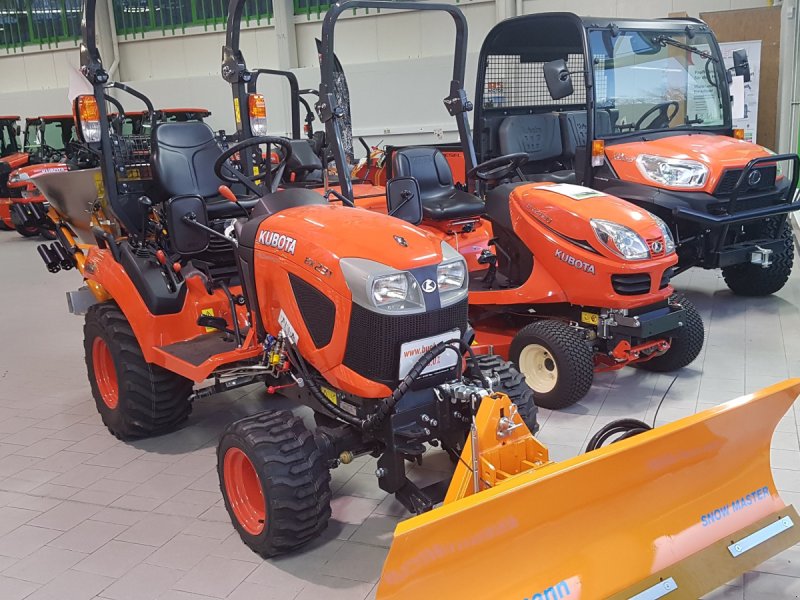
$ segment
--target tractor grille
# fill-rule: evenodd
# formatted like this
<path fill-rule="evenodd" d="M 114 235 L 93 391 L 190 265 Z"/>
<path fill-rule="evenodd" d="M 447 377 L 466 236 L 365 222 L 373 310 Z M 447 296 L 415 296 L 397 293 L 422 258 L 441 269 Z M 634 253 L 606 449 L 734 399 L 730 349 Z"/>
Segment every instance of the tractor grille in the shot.
<path fill-rule="evenodd" d="M 400 347 L 403 343 L 457 329 L 463 332 L 467 324 L 467 316 L 468 302 L 465 300 L 447 308 L 410 315 L 386 315 L 371 311 L 356 304 L 352 305 L 346 350 L 343 364 L 368 379 L 393 386 L 398 379 Z"/>
<path fill-rule="evenodd" d="M 612 285 L 614 290 L 617 294 L 624 295 L 639 295 L 649 293 L 651 284 L 651 278 L 649 274 L 637 274 L 611 275 Z"/>
<path fill-rule="evenodd" d="M 322 293 L 304 280 L 290 273 L 289 279 L 305 325 L 309 332 L 316 347 L 321 348 L 329 344 L 332 337 L 334 327 L 336 310 L 334 303 Z"/>
<path fill-rule="evenodd" d="M 774 165 L 770 166 L 757 167 L 751 170 L 760 172 L 761 178 L 759 182 L 752 186 L 745 182 L 740 193 L 747 193 L 772 189 L 775 185 L 777 173 L 777 167 Z M 731 195 L 736 184 L 744 169 L 733 169 L 725 171 L 713 194 L 718 197 L 725 197 Z"/>

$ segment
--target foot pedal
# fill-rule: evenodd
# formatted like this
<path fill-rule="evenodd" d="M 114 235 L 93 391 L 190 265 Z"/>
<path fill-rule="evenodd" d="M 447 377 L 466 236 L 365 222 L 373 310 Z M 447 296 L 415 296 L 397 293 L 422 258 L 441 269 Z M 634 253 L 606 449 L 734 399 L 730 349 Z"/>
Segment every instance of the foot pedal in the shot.
<path fill-rule="evenodd" d="M 223 318 L 210 315 L 201 315 L 197 320 L 197 325 L 227 333 L 233 334 L 233 332 L 227 328 L 227 321 Z"/>

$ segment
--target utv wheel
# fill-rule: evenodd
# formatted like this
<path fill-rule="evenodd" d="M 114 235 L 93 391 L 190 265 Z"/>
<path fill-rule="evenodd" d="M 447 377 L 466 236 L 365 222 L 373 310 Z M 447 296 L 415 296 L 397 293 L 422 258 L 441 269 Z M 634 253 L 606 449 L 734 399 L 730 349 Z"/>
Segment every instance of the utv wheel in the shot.
<path fill-rule="evenodd" d="M 655 372 L 669 372 L 683 368 L 695 360 L 702 349 L 704 342 L 704 325 L 701 317 L 692 303 L 683 294 L 674 294 L 670 299 L 670 304 L 680 304 L 686 312 L 687 318 L 678 334 L 672 338 L 670 347 L 665 353 L 635 365 L 643 370 Z"/>
<path fill-rule="evenodd" d="M 145 361 L 140 347 L 127 320 L 119 308 L 113 302 L 92 305 L 87 312 L 84 328 L 84 345 L 88 375 L 98 412 L 111 433 L 122 440 L 149 437 L 166 433 L 175 429 L 187 419 L 191 410 L 190 396 L 193 385 L 192 381 Z"/>
<path fill-rule="evenodd" d="M 723 278 L 731 291 L 738 295 L 745 296 L 764 296 L 772 294 L 780 290 L 787 282 L 792 269 L 794 258 L 794 242 L 791 224 L 787 220 L 781 227 L 779 238 L 782 242 L 780 248 L 771 255 L 772 263 L 770 267 L 764 268 L 760 265 L 748 263 L 731 266 L 722 269 Z M 773 235 L 778 224 L 773 221 L 768 221 L 764 226 L 768 235 Z"/>
<path fill-rule="evenodd" d="M 511 362 L 503 360 L 499 355 L 483 355 L 477 357 L 478 365 L 483 374 L 495 383 L 494 391 L 505 393 L 517 407 L 519 415 L 532 433 L 536 433 L 539 428 L 537 417 L 538 409 L 535 403 L 536 398 L 534 392 L 526 382 L 525 378 L 514 366 Z"/>
<path fill-rule="evenodd" d="M 252 550 L 265 557 L 275 556 L 294 550 L 318 537 L 327 526 L 331 513 L 330 473 L 312 435 L 300 419 L 287 411 L 268 410 L 230 424 L 218 444 L 218 473 L 225 506 L 235 527 L 242 539 Z"/>
<path fill-rule="evenodd" d="M 549 321 L 544 320 L 532 323 L 522 328 L 512 340 L 509 357 L 525 377 L 527 384 L 533 389 L 537 406 L 557 410 L 571 405 L 583 398 L 588 392 L 592 384 L 594 372 L 593 350 L 577 329 L 559 321 Z"/>

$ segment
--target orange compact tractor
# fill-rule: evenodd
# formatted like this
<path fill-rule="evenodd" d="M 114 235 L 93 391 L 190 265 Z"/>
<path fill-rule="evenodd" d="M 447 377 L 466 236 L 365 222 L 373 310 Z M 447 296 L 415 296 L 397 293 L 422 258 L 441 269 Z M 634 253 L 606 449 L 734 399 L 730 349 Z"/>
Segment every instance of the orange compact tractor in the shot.
<path fill-rule="evenodd" d="M 10 211 L 11 202 L 10 193 L 7 186 L 8 178 L 12 171 L 27 162 L 28 158 L 26 154 L 20 150 L 18 138 L 20 132 L 18 124 L 20 116 L 0 116 L 0 230 L 10 230 L 14 228 Z"/>
<path fill-rule="evenodd" d="M 212 380 L 192 397 L 257 381 L 314 410 L 314 428 L 290 412 L 271 409 L 229 425 L 218 445 L 218 469 L 225 505 L 244 543 L 266 557 L 297 549 L 323 532 L 331 514 L 330 469 L 365 452 L 377 457 L 376 480 L 416 515 L 398 525 L 376 594 L 378 600 L 481 598 L 657 598 L 677 588 L 681 596 L 694 599 L 800 540 L 797 512 L 780 499 L 769 471 L 770 435 L 800 391 L 800 381 L 791 381 L 664 427 L 642 433 L 558 465 L 532 435 L 535 411 L 524 378 L 498 357 L 475 358 L 470 351 L 465 259 L 437 237 L 398 218 L 330 203 L 310 189 L 275 190 L 293 150 L 288 140 L 266 136 L 245 140 L 221 154 L 207 125 L 196 122 L 155 124 L 148 160 L 133 167 L 128 157 L 144 158 L 144 146 L 109 131 L 104 96 L 110 85 L 94 43 L 94 0 L 85 0 L 81 64 L 95 94 L 77 99 L 80 137 L 103 156 L 100 169 L 38 175 L 35 181 L 49 201 L 66 257 L 82 272 L 87 288 L 71 297 L 72 310 L 86 313 L 85 350 L 92 390 L 105 423 L 123 438 L 166 431 L 187 417 L 193 383 Z M 453 474 L 439 485 L 418 489 L 405 475 L 405 462 L 419 462 L 430 445 L 443 445 L 457 462 Z M 267 144 L 281 148 L 279 163 L 252 179 L 228 162 L 229 156 L 272 156 Z M 220 175 L 232 176 L 249 193 L 237 195 L 220 184 Z M 323 29 L 330 33 L 330 21 L 354 5 L 333 6 Z M 463 24 L 463 15 L 454 5 L 435 5 Z M 386 2 L 359 2 L 357 6 L 386 9 Z M 507 556 L 526 556 L 509 570 Z M 392 7 L 416 9 L 417 3 L 395 2 Z"/>
<path fill-rule="evenodd" d="M 497 24 L 487 35 L 479 56 L 474 127 L 478 158 L 483 161 L 512 153 L 523 153 L 529 158 L 522 171 L 527 181 L 579 183 L 630 201 L 665 220 L 674 237 L 679 260 L 676 273 L 693 266 L 720 270 L 729 288 L 736 294 L 759 296 L 777 292 L 787 282 L 794 259 L 793 239 L 787 214 L 800 208 L 800 201 L 793 201 L 800 166 L 797 154 L 780 155 L 743 138 L 744 131 L 733 129 L 729 82 L 736 76 L 749 82 L 750 72 L 745 51 L 733 52 L 733 67 L 727 70 L 712 30 L 698 19 L 639 20 L 587 17 L 566 13 L 537 14 L 517 17 Z"/>
<path fill-rule="evenodd" d="M 352 182 L 350 175 L 348 122 L 349 107 L 343 87 L 344 75 L 335 58 L 333 45 L 335 17 L 329 16 L 332 25 L 321 36 L 321 82 L 318 109 L 326 130 L 327 151 L 334 157 L 339 180 L 327 192 L 330 199 L 386 212 L 422 227 L 458 249 L 467 261 L 470 283 L 470 316 L 480 351 L 494 351 L 516 363 L 537 395 L 537 405 L 549 408 L 563 408 L 581 399 L 590 388 L 595 370 L 619 369 L 628 364 L 655 371 L 670 371 L 686 366 L 698 356 L 704 340 L 703 322 L 689 300 L 675 293 L 669 282 L 678 259 L 670 230 L 662 219 L 643 209 L 608 194 L 564 182 L 536 183 L 518 180 L 530 157 L 520 151 L 476 163 L 467 114 L 472 107 L 462 86 L 466 59 L 466 24 L 458 21 L 452 83 L 444 105 L 457 122 L 468 185 L 455 185 L 449 161 L 434 147 L 397 148 L 391 153 L 390 178 L 384 189 Z M 238 102 L 248 101 L 240 83 L 233 88 L 243 95 Z"/>

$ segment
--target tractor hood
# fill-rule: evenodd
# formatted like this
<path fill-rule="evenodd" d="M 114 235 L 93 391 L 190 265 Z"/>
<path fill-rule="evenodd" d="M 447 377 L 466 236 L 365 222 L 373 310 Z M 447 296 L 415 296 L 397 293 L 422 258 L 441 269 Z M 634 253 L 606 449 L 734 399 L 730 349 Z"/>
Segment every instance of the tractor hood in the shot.
<path fill-rule="evenodd" d="M 301 265 L 318 276 L 322 274 L 334 281 L 342 277 L 338 264 L 341 259 L 350 258 L 369 259 L 396 270 L 405 271 L 440 263 L 443 259 L 442 240 L 402 220 L 378 213 L 335 205 L 322 204 L 289 208 L 269 217 L 262 222 L 255 236 L 255 250 L 276 253 Z"/>
<path fill-rule="evenodd" d="M 588 244 L 592 249 L 605 256 L 619 260 L 618 256 L 599 240 L 592 225 L 592 220 L 599 220 L 623 226 L 634 232 L 652 248 L 653 242 L 660 242 L 663 249 L 664 235 L 658 223 L 651 213 L 619 198 L 578 185 L 543 183 L 525 186 L 516 189 L 512 195 L 517 204 L 518 209 L 531 216 L 560 237 L 584 247 Z"/>
<path fill-rule="evenodd" d="M 705 191 L 711 194 L 726 170 L 744 168 L 751 159 L 773 155 L 770 150 L 753 143 L 725 136 L 702 133 L 663 137 L 659 139 L 610 145 L 606 147 L 606 156 L 620 179 L 650 186 L 683 191 Z M 699 162 L 706 166 L 708 172 L 703 185 L 691 188 L 666 185 L 655 181 L 646 176 L 637 164 L 637 158 L 641 155 L 648 155 L 658 157 Z"/>
<path fill-rule="evenodd" d="M 69 171 L 69 165 L 62 163 L 42 163 L 38 164 L 28 165 L 15 170 L 10 174 L 8 182 L 8 188 L 15 188 L 23 187 L 34 183 L 30 180 L 34 177 L 41 174 Z"/>

